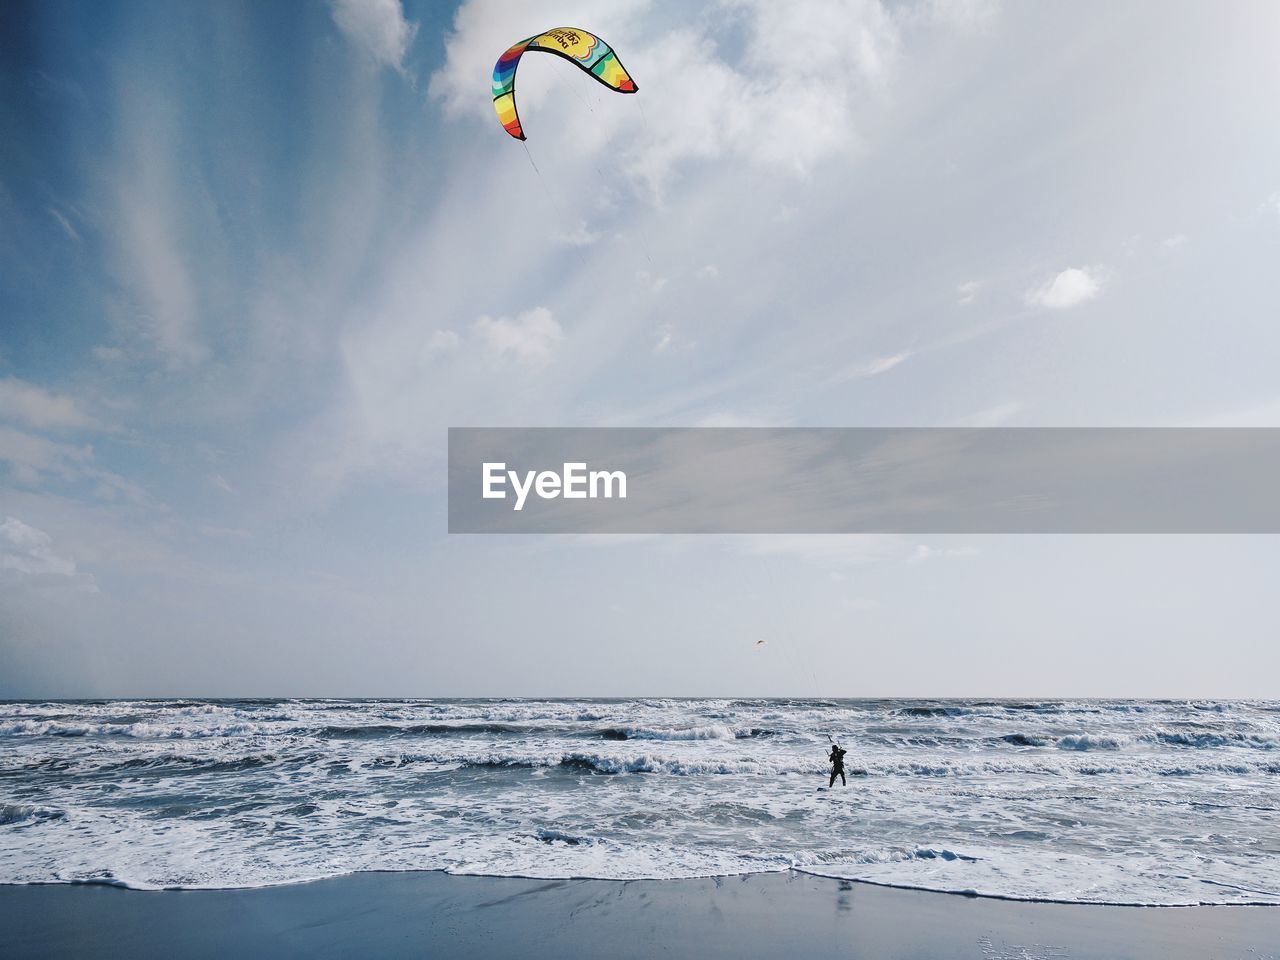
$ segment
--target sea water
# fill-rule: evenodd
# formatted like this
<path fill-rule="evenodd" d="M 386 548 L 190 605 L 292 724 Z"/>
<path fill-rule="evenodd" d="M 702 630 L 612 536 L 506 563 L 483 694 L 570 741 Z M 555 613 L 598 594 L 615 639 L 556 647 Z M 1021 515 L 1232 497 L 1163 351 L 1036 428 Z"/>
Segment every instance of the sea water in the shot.
<path fill-rule="evenodd" d="M 891 885 L 1013 898 L 1133 904 L 1280 903 L 1280 704 L 1260 702 L 895 700 L 585 699 L 577 700 L 197 700 L 0 703 L 0 883 L 103 882 L 147 889 L 241 887 L 295 882 L 365 870 L 443 870 L 455 873 L 556 878 L 672 878 L 789 870 Z M 846 747 L 848 786 L 826 790 L 828 735 Z"/>

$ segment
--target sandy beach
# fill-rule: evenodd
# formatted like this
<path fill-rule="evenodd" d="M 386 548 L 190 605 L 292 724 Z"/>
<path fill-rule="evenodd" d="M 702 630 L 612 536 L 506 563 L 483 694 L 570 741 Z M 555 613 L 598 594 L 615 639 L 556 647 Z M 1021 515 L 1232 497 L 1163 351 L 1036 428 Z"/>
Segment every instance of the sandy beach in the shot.
<path fill-rule="evenodd" d="M 954 960 L 1141 960 L 1260 960 L 1280 956 L 1280 909 L 1267 907 L 1140 908 L 1016 902 L 894 889 L 791 873 L 709 879 L 623 882 L 588 880 L 555 881 L 447 875 L 439 872 L 358 874 L 306 884 L 220 891 L 141 892 L 98 885 L 0 886 L 0 913 L 4 918 L 3 955 L 10 958 L 316 957 L 585 958 L 713 957 L 906 958 Z"/>

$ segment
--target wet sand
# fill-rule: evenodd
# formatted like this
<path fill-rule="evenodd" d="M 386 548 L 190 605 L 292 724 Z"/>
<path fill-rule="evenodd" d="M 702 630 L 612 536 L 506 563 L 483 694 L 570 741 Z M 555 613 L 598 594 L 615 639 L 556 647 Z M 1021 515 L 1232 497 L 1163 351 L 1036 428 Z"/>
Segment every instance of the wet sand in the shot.
<path fill-rule="evenodd" d="M 437 872 L 360 874 L 284 887 L 217 891 L 143 892 L 98 885 L 0 886 L 0 956 L 7 958 L 249 958 L 268 957 L 617 958 L 686 957 L 890 958 L 1007 960 L 1150 958 L 1154 960 L 1280 960 L 1280 907 L 1145 908 L 1026 903 L 885 888 L 790 873 L 710 879 L 651 881 L 559 881 L 450 876 Z"/>

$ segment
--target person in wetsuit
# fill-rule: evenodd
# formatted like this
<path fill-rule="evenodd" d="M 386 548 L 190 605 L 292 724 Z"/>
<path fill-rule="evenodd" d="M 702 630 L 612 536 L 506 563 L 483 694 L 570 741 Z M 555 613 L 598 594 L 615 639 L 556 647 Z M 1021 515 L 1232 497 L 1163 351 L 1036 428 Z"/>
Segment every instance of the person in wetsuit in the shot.
<path fill-rule="evenodd" d="M 829 784 L 829 788 L 833 786 L 837 775 L 840 777 L 843 786 L 847 786 L 847 782 L 844 770 L 844 759 L 846 751 L 837 744 L 833 743 L 830 753 L 828 758 L 832 765 Z"/>

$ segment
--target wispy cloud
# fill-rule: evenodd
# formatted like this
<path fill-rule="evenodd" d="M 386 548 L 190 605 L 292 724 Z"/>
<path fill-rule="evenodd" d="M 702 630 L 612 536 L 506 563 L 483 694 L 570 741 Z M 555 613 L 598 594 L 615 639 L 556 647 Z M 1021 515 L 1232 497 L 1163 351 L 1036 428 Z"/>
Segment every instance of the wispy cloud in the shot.
<path fill-rule="evenodd" d="M 558 234 L 557 239 L 564 244 L 575 247 L 585 247 L 595 243 L 601 238 L 601 233 L 589 229 L 585 221 L 579 221 L 579 223 L 571 229 Z"/>
<path fill-rule="evenodd" d="M 93 356 L 99 360 L 108 363 L 114 363 L 127 359 L 127 352 L 121 348 L 107 345 L 95 345 L 91 351 Z"/>
<path fill-rule="evenodd" d="M 849 366 L 837 373 L 833 380 L 839 382 L 878 376 L 896 368 L 910 358 L 914 353 L 909 350 L 904 350 L 892 355 L 876 358 Z"/>
<path fill-rule="evenodd" d="M 660 293 L 666 286 L 668 282 L 668 278 L 664 276 L 658 275 L 648 270 L 640 270 L 636 272 L 636 278 L 642 285 L 647 286 L 653 293 Z"/>
<path fill-rule="evenodd" d="M 668 350 L 673 341 L 674 333 L 674 327 L 670 324 L 662 324 L 659 329 L 659 338 L 654 347 L 654 353 L 662 353 Z"/>
<path fill-rule="evenodd" d="M 169 91 L 144 70 L 135 74 L 124 68 L 115 85 L 118 107 L 114 154 L 110 169 L 113 191 L 115 237 L 111 247 L 117 275 L 127 296 L 118 308 L 118 321 L 124 335 L 138 339 L 171 369 L 189 368 L 207 358 L 208 350 L 201 327 L 200 296 L 193 272 L 196 255 L 187 241 L 192 225 L 182 219 L 193 192 L 200 188 L 199 178 L 181 163 L 181 110 Z"/>
<path fill-rule="evenodd" d="M 40 486 L 51 480 L 67 483 L 88 483 L 93 496 L 103 500 L 123 499 L 140 503 L 148 499 L 144 490 L 138 485 L 114 472 L 101 468 L 96 464 L 92 447 L 63 443 L 0 425 L 0 462 L 8 463 L 13 481 L 25 486 Z"/>
<path fill-rule="evenodd" d="M 52 537 L 44 531 L 32 526 L 13 516 L 6 516 L 0 523 L 0 578 L 15 577 L 22 581 L 63 581 L 64 585 L 86 593 L 98 593 L 98 588 L 92 575 L 78 571 L 76 560 L 55 551 Z"/>
<path fill-rule="evenodd" d="M 417 25 L 406 19 L 400 0 L 331 0 L 331 9 L 334 21 L 348 39 L 376 63 L 403 72 L 406 53 L 417 31 Z"/>
<path fill-rule="evenodd" d="M 235 490 L 225 477 L 218 473 L 211 473 L 206 476 L 206 480 L 214 487 L 220 491 L 227 494 L 235 494 Z"/>
<path fill-rule="evenodd" d="M 60 211 L 50 206 L 48 209 L 49 214 L 62 229 L 68 238 L 78 243 L 81 241 L 81 235 L 75 228 L 67 217 Z"/>
<path fill-rule="evenodd" d="M 980 552 L 978 548 L 970 546 L 950 547 L 937 547 L 925 544 L 917 544 L 914 549 L 907 557 L 907 562 L 918 563 L 933 559 L 944 558 L 970 557 L 977 556 Z"/>
<path fill-rule="evenodd" d="M 563 330 L 548 308 L 538 307 L 518 315 L 513 319 L 502 317 L 495 319 L 485 316 L 479 318 L 474 325 L 474 329 L 493 353 L 500 357 L 511 357 L 526 365 L 539 366 L 550 362 L 557 347 L 564 338 Z"/>
<path fill-rule="evenodd" d="M 957 301 L 962 305 L 967 305 L 973 303 L 981 289 L 981 283 L 976 280 L 970 280 L 960 285 L 957 289 Z"/>
<path fill-rule="evenodd" d="M 52 541 L 47 533 L 26 524 L 14 517 L 8 515 L 0 524 L 0 569 L 11 570 L 27 574 L 51 574 L 61 576 L 74 576 L 77 566 L 73 560 L 59 556 L 52 550 Z"/>
<path fill-rule="evenodd" d="M 52 392 L 38 385 L 14 377 L 0 378 L 0 418 L 21 423 L 37 429 L 56 428 L 83 428 L 95 426 L 95 421 L 82 410 L 78 402 L 69 395 Z"/>

